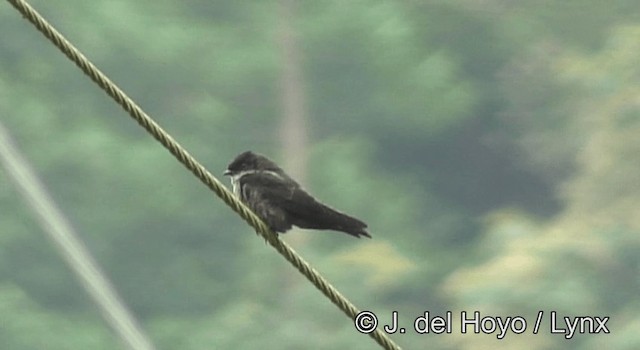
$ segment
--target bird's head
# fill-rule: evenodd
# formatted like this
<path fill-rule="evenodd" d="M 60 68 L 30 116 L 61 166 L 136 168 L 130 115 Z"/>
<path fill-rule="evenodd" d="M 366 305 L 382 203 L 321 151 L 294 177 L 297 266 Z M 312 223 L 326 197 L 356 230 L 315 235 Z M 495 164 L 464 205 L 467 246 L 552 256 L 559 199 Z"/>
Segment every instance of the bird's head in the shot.
<path fill-rule="evenodd" d="M 237 156 L 228 166 L 223 175 L 235 177 L 243 174 L 254 173 L 260 171 L 270 171 L 279 172 L 283 171 L 273 162 L 264 156 L 249 151 L 246 151 Z"/>

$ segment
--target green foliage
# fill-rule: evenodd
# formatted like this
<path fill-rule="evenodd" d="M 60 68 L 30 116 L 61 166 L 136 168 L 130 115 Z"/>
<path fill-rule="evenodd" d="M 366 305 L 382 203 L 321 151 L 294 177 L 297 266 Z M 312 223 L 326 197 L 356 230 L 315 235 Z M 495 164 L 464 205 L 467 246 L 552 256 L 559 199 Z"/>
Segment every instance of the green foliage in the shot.
<path fill-rule="evenodd" d="M 66 312 L 54 312 L 40 307 L 32 301 L 29 295 L 19 288 L 3 283 L 0 287 L 0 313 L 3 317 L 3 322 L 0 331 L 0 338 L 4 347 L 8 349 L 69 349 L 75 348 L 112 349 L 119 345 L 116 340 L 112 338 L 97 314 L 92 312 L 88 315 L 82 315 Z"/>
<path fill-rule="evenodd" d="M 304 122 L 309 135 L 307 188 L 319 198 L 368 222 L 373 240 L 356 240 L 334 233 L 295 231 L 282 236 L 360 308 L 379 312 L 384 323 L 393 309 L 407 322 L 427 310 L 439 313 L 479 310 L 490 315 L 524 315 L 531 326 L 539 309 L 567 314 L 611 316 L 611 335 L 580 335 L 570 342 L 548 333 L 511 335 L 499 342 L 493 335 L 394 335 L 403 348 L 464 349 L 639 348 L 638 294 L 640 261 L 639 175 L 638 40 L 637 5 L 634 1 L 541 3 L 532 0 L 510 5 L 495 1 L 403 2 L 369 1 L 296 1 L 291 22 L 300 52 L 308 117 Z M 159 349 L 253 348 L 375 348 L 374 344 L 252 232 L 250 228 L 200 184 L 13 10 L 0 11 L 0 117 L 51 193 Z M 278 45 L 284 2 L 172 1 L 36 2 L 34 6 L 218 177 L 234 155 L 249 148 L 280 160 L 282 53 Z M 43 233 L 31 211 L 0 169 L 0 342 L 2 349 L 113 349 L 120 345 Z"/>

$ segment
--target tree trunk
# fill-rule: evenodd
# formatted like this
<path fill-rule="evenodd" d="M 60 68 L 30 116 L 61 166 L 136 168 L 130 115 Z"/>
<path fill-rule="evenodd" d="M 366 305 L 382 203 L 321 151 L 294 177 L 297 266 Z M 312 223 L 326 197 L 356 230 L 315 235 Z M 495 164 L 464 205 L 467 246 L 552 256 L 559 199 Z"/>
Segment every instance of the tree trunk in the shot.
<path fill-rule="evenodd" d="M 280 126 L 280 137 L 282 148 L 283 167 L 288 174 L 304 186 L 306 182 L 307 147 L 308 142 L 306 105 L 301 56 L 297 43 L 297 38 L 294 26 L 295 18 L 295 0 L 279 0 L 278 7 L 279 25 L 277 38 L 281 61 L 281 78 L 280 83 L 282 114 L 282 122 Z M 293 297 L 296 287 L 300 282 L 300 275 L 287 265 L 280 276 L 282 283 L 281 291 L 283 306 L 287 313 L 295 313 L 295 310 L 288 307 L 289 294 Z M 306 235 L 294 229 L 288 233 L 286 239 L 292 246 L 297 247 L 303 246 L 306 240 Z"/>

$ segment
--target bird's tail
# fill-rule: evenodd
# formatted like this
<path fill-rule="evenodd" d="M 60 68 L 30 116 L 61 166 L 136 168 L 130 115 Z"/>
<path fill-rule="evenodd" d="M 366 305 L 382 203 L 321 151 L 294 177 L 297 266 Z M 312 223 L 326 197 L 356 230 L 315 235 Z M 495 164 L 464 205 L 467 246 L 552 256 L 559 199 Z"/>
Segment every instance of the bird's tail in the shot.
<path fill-rule="evenodd" d="M 371 238 L 370 234 L 366 231 L 367 225 L 363 222 L 355 218 L 345 214 L 336 211 L 335 214 L 337 214 L 340 218 L 336 220 L 336 227 L 333 229 L 336 230 L 341 231 L 354 236 L 357 238 L 360 238 L 360 236 L 365 236 Z"/>
<path fill-rule="evenodd" d="M 316 211 L 314 220 L 294 220 L 293 224 L 299 227 L 303 228 L 340 231 L 358 238 L 362 236 L 371 238 L 371 235 L 366 231 L 367 225 L 360 220 L 338 211 L 323 204 L 315 202 L 321 206 L 321 210 Z"/>

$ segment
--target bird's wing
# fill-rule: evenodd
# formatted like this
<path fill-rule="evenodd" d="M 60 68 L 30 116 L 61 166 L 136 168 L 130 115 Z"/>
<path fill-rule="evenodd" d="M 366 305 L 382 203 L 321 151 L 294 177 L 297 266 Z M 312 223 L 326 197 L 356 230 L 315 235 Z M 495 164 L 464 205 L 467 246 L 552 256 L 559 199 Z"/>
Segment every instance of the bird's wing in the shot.
<path fill-rule="evenodd" d="M 283 232 L 291 228 L 292 224 L 302 228 L 341 231 L 358 237 L 362 235 L 370 237 L 366 230 L 367 225 L 363 222 L 329 207 L 318 201 L 301 188 L 297 183 L 288 178 L 284 178 L 264 173 L 244 176 L 242 189 L 244 198 L 248 198 L 247 203 L 258 203 L 250 206 L 274 231 Z"/>
<path fill-rule="evenodd" d="M 366 230 L 367 225 L 363 222 L 328 206 L 318 201 L 302 189 L 298 188 L 293 191 L 291 199 L 284 202 L 284 207 L 293 224 L 299 227 L 303 228 L 341 231 L 358 237 L 362 235 L 370 237 Z"/>
<path fill-rule="evenodd" d="M 293 186 L 288 186 L 286 182 L 271 174 L 256 173 L 243 176 L 241 182 L 241 195 L 245 203 L 273 230 L 277 232 L 284 232 L 290 229 L 292 224 L 288 218 L 283 203 L 287 201 L 292 196 Z"/>

